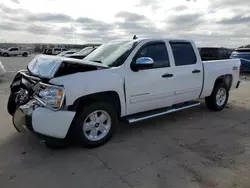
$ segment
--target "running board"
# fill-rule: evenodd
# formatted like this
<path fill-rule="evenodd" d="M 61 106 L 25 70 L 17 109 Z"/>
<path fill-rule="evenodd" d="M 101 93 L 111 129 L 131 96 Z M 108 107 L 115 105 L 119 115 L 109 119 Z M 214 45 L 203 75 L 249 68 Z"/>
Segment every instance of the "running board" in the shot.
<path fill-rule="evenodd" d="M 185 103 L 177 105 L 173 105 L 171 108 L 156 110 L 148 112 L 142 113 L 135 115 L 130 116 L 126 118 L 129 123 L 132 123 L 144 120 L 155 117 L 171 113 L 179 111 L 190 108 L 195 107 L 200 105 L 200 102 L 188 102 L 186 103 Z"/>

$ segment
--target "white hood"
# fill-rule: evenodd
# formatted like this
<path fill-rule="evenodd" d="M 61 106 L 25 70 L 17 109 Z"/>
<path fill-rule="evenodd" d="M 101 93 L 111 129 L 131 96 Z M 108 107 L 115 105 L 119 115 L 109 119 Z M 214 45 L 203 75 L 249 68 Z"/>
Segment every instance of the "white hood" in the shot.
<path fill-rule="evenodd" d="M 103 64 L 87 61 L 77 59 L 62 57 L 58 56 L 42 55 L 38 55 L 34 57 L 34 58 L 28 65 L 28 69 L 32 74 L 40 77 L 49 79 L 53 78 L 55 74 L 61 65 L 62 62 L 72 63 L 86 65 L 98 67 L 107 68 L 109 67 Z"/>

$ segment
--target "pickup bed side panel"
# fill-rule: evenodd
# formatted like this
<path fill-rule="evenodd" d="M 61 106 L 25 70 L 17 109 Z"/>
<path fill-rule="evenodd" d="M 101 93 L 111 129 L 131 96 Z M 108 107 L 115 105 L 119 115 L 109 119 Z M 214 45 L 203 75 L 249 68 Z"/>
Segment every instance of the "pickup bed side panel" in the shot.
<path fill-rule="evenodd" d="M 207 61 L 203 62 L 204 68 L 204 83 L 203 90 L 201 94 L 200 98 L 203 98 L 211 95 L 215 82 L 217 78 L 223 75 L 232 75 L 232 82 L 231 89 L 235 89 L 238 81 L 239 81 L 240 59 L 227 59 L 229 60 L 225 60 Z M 237 69 L 234 68 L 237 67 Z"/>
<path fill-rule="evenodd" d="M 72 105 L 76 99 L 80 97 L 101 92 L 109 91 L 113 91 L 117 92 L 118 95 L 120 100 L 121 112 L 121 116 L 127 115 L 126 114 L 126 109 L 124 91 L 124 79 L 120 76 L 116 72 L 117 69 L 114 70 L 110 69 L 102 69 L 104 70 L 93 71 L 73 74 L 56 78 L 50 80 L 50 83 L 58 84 L 60 85 L 64 85 L 64 86 L 66 93 L 66 105 Z"/>

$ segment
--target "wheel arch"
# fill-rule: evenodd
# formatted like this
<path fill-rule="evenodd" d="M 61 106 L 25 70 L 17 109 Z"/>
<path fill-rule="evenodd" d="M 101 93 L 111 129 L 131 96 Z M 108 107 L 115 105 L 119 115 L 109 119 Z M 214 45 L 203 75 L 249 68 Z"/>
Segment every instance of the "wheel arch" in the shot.
<path fill-rule="evenodd" d="M 78 114 L 84 106 L 94 102 L 100 102 L 100 101 L 109 103 L 110 104 L 117 110 L 118 114 L 118 116 L 121 116 L 121 101 L 119 95 L 116 91 L 103 91 L 105 92 L 101 92 L 90 94 L 77 98 L 72 105 L 68 106 L 68 110 L 75 111 L 76 111 L 76 114 Z"/>
<path fill-rule="evenodd" d="M 232 74 L 225 74 L 227 75 L 222 75 L 216 78 L 215 82 L 214 83 L 213 90 L 214 88 L 217 84 L 224 83 L 227 85 L 229 91 L 231 87 L 233 82 L 233 78 Z"/>
<path fill-rule="evenodd" d="M 9 56 L 11 55 L 7 52 L 3 52 L 3 57 L 6 53 L 7 56 Z"/>

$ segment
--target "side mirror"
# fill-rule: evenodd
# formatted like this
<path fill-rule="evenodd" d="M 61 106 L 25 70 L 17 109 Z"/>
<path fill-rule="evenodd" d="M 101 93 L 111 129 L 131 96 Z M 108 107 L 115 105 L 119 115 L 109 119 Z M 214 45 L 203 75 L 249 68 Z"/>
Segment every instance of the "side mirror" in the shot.
<path fill-rule="evenodd" d="M 131 68 L 133 71 L 137 71 L 141 69 L 143 69 L 152 68 L 154 64 L 154 62 L 152 58 L 148 57 L 141 57 L 137 59 L 136 60 L 135 64 L 132 65 Z"/>

